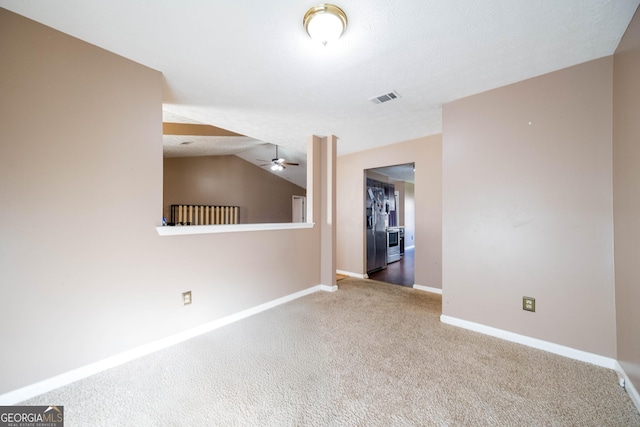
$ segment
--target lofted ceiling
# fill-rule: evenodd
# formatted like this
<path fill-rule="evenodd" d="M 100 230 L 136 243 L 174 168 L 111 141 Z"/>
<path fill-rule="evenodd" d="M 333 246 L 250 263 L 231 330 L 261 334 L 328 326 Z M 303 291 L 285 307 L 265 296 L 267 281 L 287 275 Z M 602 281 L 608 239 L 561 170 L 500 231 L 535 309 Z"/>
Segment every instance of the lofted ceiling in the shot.
<path fill-rule="evenodd" d="M 285 0 L 232 2 L 227 0 L 168 0 L 146 1 L 114 0 L 0 0 L 0 6 L 164 73 L 164 117 L 179 116 L 186 122 L 210 124 L 245 136 L 208 142 L 216 150 L 259 147 L 265 142 L 277 144 L 294 153 L 304 153 L 309 135 L 337 135 L 339 155 L 442 132 L 442 104 L 456 99 L 612 54 L 639 4 L 640 0 L 335 0 L 348 16 L 349 26 L 341 39 L 325 47 L 310 40 L 302 25 L 302 16 L 315 1 Z M 396 90 L 398 99 L 377 105 L 369 99 Z M 180 139 L 164 138 L 173 155 L 179 155 Z M 195 140 L 190 149 L 204 149 Z"/>
<path fill-rule="evenodd" d="M 169 135 L 165 133 L 163 137 L 163 157 L 223 156 L 228 155 L 234 155 L 265 170 L 306 189 L 307 183 L 306 165 L 307 161 L 306 151 L 297 150 L 287 147 L 278 147 L 278 157 L 282 158 L 291 163 L 298 163 L 298 166 L 285 165 L 285 169 L 277 172 L 271 171 L 269 162 L 276 157 L 276 145 L 245 136 L 217 136 L 187 135 L 181 134 Z M 189 118 L 163 110 L 163 122 L 175 124 L 204 125 Z"/>

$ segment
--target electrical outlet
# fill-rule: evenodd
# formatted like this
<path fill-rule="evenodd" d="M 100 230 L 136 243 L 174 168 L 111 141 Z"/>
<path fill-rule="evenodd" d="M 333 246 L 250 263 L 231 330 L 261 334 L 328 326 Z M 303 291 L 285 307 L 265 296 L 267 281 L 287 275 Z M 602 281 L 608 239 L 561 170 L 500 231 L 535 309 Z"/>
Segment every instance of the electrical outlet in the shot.
<path fill-rule="evenodd" d="M 622 388 L 626 388 L 626 383 L 625 378 L 621 377 L 619 377 L 619 384 Z"/>
<path fill-rule="evenodd" d="M 525 296 L 524 298 L 523 296 L 523 310 L 528 311 L 535 312 L 535 298 Z"/>
<path fill-rule="evenodd" d="M 192 303 L 192 295 L 191 291 L 187 291 L 182 293 L 183 303 L 183 305 L 188 305 Z"/>

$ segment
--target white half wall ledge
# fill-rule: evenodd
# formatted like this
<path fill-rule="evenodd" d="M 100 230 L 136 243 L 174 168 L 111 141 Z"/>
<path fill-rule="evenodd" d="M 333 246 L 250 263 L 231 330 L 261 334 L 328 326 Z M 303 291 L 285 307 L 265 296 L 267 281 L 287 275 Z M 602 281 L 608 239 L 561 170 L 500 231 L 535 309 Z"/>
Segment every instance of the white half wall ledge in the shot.
<path fill-rule="evenodd" d="M 170 226 L 166 226 L 156 227 L 157 233 L 161 236 L 192 235 L 197 234 L 229 233 L 234 232 L 265 231 L 300 229 L 310 229 L 314 227 L 315 223 L 257 223 L 255 224 L 237 224 L 215 225 Z"/>
<path fill-rule="evenodd" d="M 413 287 L 415 289 L 423 291 L 442 295 L 442 289 L 438 288 L 425 286 L 416 284 L 414 284 Z"/>
<path fill-rule="evenodd" d="M 58 375 L 48 379 L 0 395 L 0 406 L 14 405 L 23 401 L 91 376 L 106 370 L 126 363 L 193 338 L 280 305 L 319 291 L 334 292 L 338 290 L 338 286 L 329 286 L 320 284 L 262 304 L 190 329 L 132 349 L 107 358 Z"/>
<path fill-rule="evenodd" d="M 362 279 L 366 279 L 369 277 L 365 274 L 363 274 L 346 271 L 337 269 L 336 272 L 337 274 L 346 275 L 346 276 L 358 278 Z"/>
<path fill-rule="evenodd" d="M 448 324 L 502 339 L 513 342 L 573 359 L 593 364 L 602 367 L 618 371 L 620 365 L 615 359 L 591 353 L 565 346 L 527 336 L 507 331 L 477 323 L 452 317 L 445 315 L 441 315 L 440 319 L 442 323 Z"/>

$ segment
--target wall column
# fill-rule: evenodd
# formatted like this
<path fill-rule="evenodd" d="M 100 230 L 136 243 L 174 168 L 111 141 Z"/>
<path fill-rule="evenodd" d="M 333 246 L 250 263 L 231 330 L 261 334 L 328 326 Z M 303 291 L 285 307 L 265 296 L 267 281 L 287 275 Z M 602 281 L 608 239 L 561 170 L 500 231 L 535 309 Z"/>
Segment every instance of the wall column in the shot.
<path fill-rule="evenodd" d="M 336 229 L 335 225 L 336 213 L 336 158 L 337 136 L 330 135 L 322 139 L 321 148 L 321 195 L 323 202 L 320 215 L 321 251 L 321 284 L 332 286 L 336 285 Z"/>
<path fill-rule="evenodd" d="M 311 136 L 308 145 L 308 178 L 307 201 L 308 217 L 310 222 L 314 222 L 320 233 L 320 284 L 333 287 L 336 283 L 336 230 L 335 226 L 336 210 L 336 158 L 337 136 L 330 135 L 326 137 Z"/>

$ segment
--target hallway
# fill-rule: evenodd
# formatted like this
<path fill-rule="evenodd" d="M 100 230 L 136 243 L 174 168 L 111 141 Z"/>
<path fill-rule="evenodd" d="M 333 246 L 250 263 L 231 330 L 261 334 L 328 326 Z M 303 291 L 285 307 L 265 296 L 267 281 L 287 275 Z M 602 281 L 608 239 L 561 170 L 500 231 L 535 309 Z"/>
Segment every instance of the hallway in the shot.
<path fill-rule="evenodd" d="M 373 273 L 369 274 L 369 279 L 394 284 L 410 287 L 412 287 L 414 283 L 414 248 L 404 250 L 404 255 L 399 261 L 389 264 L 386 269 L 379 270 Z"/>

